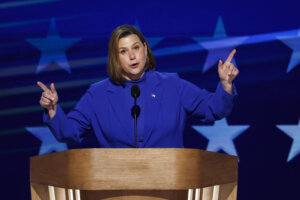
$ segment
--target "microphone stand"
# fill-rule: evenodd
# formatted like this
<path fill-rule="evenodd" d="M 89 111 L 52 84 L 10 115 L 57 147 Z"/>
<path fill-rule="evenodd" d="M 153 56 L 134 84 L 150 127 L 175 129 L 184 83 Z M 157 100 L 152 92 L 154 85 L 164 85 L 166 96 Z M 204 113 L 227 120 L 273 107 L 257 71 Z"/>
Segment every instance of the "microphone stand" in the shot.
<path fill-rule="evenodd" d="M 134 124 L 135 140 L 135 148 L 139 148 L 137 146 L 137 117 L 139 116 L 140 112 L 140 108 L 136 103 L 137 99 L 140 95 L 140 90 L 138 86 L 137 85 L 133 85 L 131 89 L 131 94 L 134 99 L 134 105 L 131 110 L 131 114 L 134 119 Z"/>
<path fill-rule="evenodd" d="M 134 98 L 134 111 L 135 109 L 134 114 L 134 121 L 135 135 L 135 146 L 137 149 L 137 110 L 136 99 L 138 98 Z"/>

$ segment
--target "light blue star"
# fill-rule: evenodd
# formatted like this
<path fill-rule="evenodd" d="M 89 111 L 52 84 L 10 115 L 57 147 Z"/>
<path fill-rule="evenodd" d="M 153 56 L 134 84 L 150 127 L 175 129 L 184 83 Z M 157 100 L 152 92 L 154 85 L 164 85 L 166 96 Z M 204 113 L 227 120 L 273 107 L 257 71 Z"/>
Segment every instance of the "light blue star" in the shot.
<path fill-rule="evenodd" d="M 165 38 L 163 37 L 147 37 L 147 41 L 149 44 L 150 48 L 152 48 L 156 45 L 162 40 Z M 138 20 L 136 20 L 135 23 L 134 27 L 135 26 L 141 31 L 142 31 L 140 26 L 138 22 Z"/>
<path fill-rule="evenodd" d="M 300 28 L 296 36 L 293 37 L 289 36 L 278 36 L 277 38 L 286 45 L 293 50 L 293 52 L 290 59 L 287 70 L 287 73 L 291 71 L 293 69 L 298 65 L 300 64 Z"/>
<path fill-rule="evenodd" d="M 277 125 L 276 127 L 282 131 L 291 138 L 293 139 L 293 141 L 287 160 L 288 163 L 290 161 L 300 153 L 300 121 L 299 119 L 298 125 Z"/>
<path fill-rule="evenodd" d="M 61 151 L 68 150 L 68 147 L 66 143 L 64 143 L 58 142 L 51 132 L 48 127 L 26 127 L 24 128 L 36 137 L 41 140 L 42 143 L 40 148 L 39 155 L 50 153 L 54 151 L 58 152 Z"/>
<path fill-rule="evenodd" d="M 40 50 L 42 54 L 37 68 L 36 73 L 37 74 L 46 68 L 49 64 L 54 63 L 58 64 L 61 67 L 68 72 L 71 73 L 70 65 L 69 64 L 66 55 L 65 51 L 75 43 L 81 39 L 79 38 L 60 38 L 56 25 L 54 18 L 53 20 L 52 18 L 48 34 L 46 38 L 31 39 L 27 39 L 27 41 Z"/>
<path fill-rule="evenodd" d="M 199 45 L 208 50 L 208 54 L 203 68 L 202 71 L 204 73 L 216 64 L 220 59 L 224 61 L 226 60 L 232 50 L 244 42 L 244 41 L 249 38 L 246 36 L 242 37 L 228 38 L 226 32 L 221 16 L 220 18 L 219 16 L 218 20 L 213 37 L 193 37 L 193 39 L 197 41 Z M 233 58 L 231 62 L 237 67 L 236 62 L 234 58 Z M 202 41 L 205 40 L 207 41 Z"/>
<path fill-rule="evenodd" d="M 221 150 L 222 150 L 228 154 L 237 156 L 237 152 L 234 145 L 233 140 L 243 132 L 251 126 L 247 125 L 228 125 L 226 120 L 225 118 L 223 119 L 215 122 L 213 126 L 192 126 L 192 128 L 205 137 L 209 140 L 206 150 L 211 151 L 217 152 Z"/>

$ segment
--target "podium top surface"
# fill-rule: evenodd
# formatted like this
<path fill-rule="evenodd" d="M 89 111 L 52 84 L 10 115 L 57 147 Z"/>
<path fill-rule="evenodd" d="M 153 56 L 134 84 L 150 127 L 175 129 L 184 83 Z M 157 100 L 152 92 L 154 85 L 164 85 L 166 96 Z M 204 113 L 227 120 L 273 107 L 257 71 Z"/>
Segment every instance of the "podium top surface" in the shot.
<path fill-rule="evenodd" d="M 66 188 L 85 190 L 174 190 L 208 187 L 212 185 L 223 184 L 237 181 L 238 175 L 238 162 L 237 157 L 224 154 L 205 151 L 197 149 L 160 148 L 130 149 L 122 149 L 116 148 L 112 149 L 102 148 L 97 148 L 93 149 L 77 149 L 31 157 L 30 160 L 30 182 Z"/>

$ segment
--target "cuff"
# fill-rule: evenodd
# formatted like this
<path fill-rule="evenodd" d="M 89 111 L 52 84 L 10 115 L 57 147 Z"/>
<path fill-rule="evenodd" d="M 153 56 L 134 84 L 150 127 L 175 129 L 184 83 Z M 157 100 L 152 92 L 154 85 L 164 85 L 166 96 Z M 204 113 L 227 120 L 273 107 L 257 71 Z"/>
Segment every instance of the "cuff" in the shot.
<path fill-rule="evenodd" d="M 47 109 L 44 110 L 43 117 L 43 122 L 46 124 L 50 124 L 56 121 L 57 121 L 58 115 L 62 112 L 63 112 L 62 108 L 58 105 L 60 104 L 57 105 L 57 109 L 56 113 L 52 119 L 50 119 L 48 113 Z"/>
<path fill-rule="evenodd" d="M 236 87 L 233 83 L 232 88 L 232 94 L 228 93 L 223 87 L 221 83 L 222 82 L 219 82 L 217 88 L 217 93 L 219 92 L 223 93 L 223 95 L 229 98 L 233 98 L 237 96 L 238 95 Z"/>

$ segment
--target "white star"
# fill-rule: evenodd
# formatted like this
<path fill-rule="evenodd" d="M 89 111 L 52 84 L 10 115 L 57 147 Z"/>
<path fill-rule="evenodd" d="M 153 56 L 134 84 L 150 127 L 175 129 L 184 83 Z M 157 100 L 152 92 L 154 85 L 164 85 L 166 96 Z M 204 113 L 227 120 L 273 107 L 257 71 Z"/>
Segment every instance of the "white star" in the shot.
<path fill-rule="evenodd" d="M 293 139 L 293 141 L 287 160 L 288 163 L 290 161 L 300 153 L 300 121 L 299 119 L 298 125 L 276 125 L 276 127 L 282 131 L 291 138 Z"/>
<path fill-rule="evenodd" d="M 202 71 L 204 73 L 216 64 L 220 59 L 224 61 L 225 61 L 231 51 L 242 43 L 248 38 L 247 36 L 243 37 L 228 38 L 226 32 L 223 22 L 221 17 L 219 17 L 215 30 L 214 35 L 213 37 L 193 37 L 193 39 L 197 41 L 199 45 L 200 45 L 209 51 L 203 68 Z M 232 62 L 237 67 L 236 62 L 234 58 L 233 57 Z M 210 40 L 208 41 L 202 41 L 204 40 Z"/>
<path fill-rule="evenodd" d="M 233 140 L 243 132 L 251 126 L 247 125 L 228 125 L 226 120 L 225 118 L 223 119 L 215 122 L 213 126 L 192 126 L 195 130 L 201 134 L 209 140 L 206 150 L 211 151 L 217 152 L 221 150 L 222 150 L 228 154 L 237 156 L 237 152 L 234 145 Z"/>
<path fill-rule="evenodd" d="M 61 38 L 58 33 L 55 21 L 56 20 L 52 19 L 51 22 L 48 34 L 46 38 L 32 39 L 27 39 L 27 41 L 40 50 L 42 53 L 36 72 L 36 74 L 37 74 L 47 67 L 49 64 L 54 63 L 58 64 L 61 67 L 68 72 L 71 73 L 71 71 L 65 52 L 68 48 L 81 39 L 79 38 Z"/>
<path fill-rule="evenodd" d="M 36 137 L 41 140 L 42 143 L 40 148 L 39 155 L 50 153 L 54 151 L 58 152 L 61 151 L 68 150 L 68 147 L 66 143 L 64 143 L 58 142 L 51 132 L 48 127 L 26 127 L 24 128 Z"/>
<path fill-rule="evenodd" d="M 287 74 L 289 72 L 298 65 L 300 64 L 300 28 L 296 36 L 293 37 L 289 36 L 278 36 L 277 38 L 286 45 L 293 50 L 293 52 L 290 59 L 287 70 Z"/>

